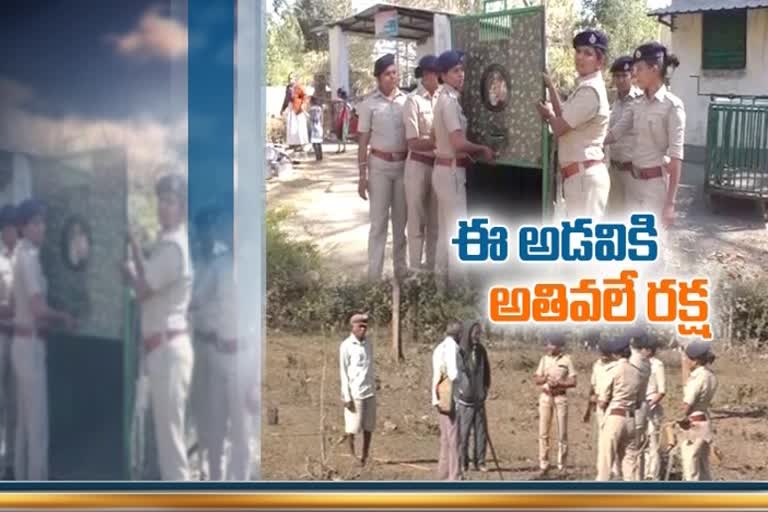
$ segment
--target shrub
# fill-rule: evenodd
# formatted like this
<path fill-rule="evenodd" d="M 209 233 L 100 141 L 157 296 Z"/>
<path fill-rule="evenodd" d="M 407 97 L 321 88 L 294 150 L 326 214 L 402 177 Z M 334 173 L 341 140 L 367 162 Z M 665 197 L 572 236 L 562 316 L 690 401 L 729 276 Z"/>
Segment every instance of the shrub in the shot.
<path fill-rule="evenodd" d="M 315 245 L 309 242 L 292 239 L 281 225 L 292 215 L 290 210 L 280 209 L 267 212 L 267 322 L 269 327 L 303 332 L 321 329 L 346 329 L 349 315 L 354 311 L 364 311 L 370 314 L 373 322 L 379 325 L 389 325 L 392 313 L 392 284 L 387 281 L 372 283 L 354 280 L 330 271 L 329 266 L 322 259 Z M 478 297 L 474 290 L 463 288 L 439 290 L 434 276 L 418 272 L 405 279 L 401 287 L 400 314 L 404 332 L 409 326 L 412 332 L 432 341 L 440 335 L 447 321 L 453 319 L 479 318 Z"/>
<path fill-rule="evenodd" d="M 718 322 L 722 327 L 722 336 L 732 343 L 739 344 L 749 343 L 760 346 L 768 340 L 768 277 L 761 277 L 744 280 L 724 282 L 721 281 L 713 294 L 718 301 L 717 318 Z"/>

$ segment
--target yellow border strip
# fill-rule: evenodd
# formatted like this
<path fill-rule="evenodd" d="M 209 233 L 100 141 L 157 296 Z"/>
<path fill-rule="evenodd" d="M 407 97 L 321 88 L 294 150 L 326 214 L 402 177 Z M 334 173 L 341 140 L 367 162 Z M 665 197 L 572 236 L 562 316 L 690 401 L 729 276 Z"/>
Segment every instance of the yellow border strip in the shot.
<path fill-rule="evenodd" d="M 544 510 L 555 509 L 665 509 L 670 510 L 693 509 L 709 509 L 768 510 L 768 493 L 634 493 L 630 494 L 584 493 L 564 493 L 550 494 L 528 493 L 449 493 L 392 492 L 388 493 L 351 492 L 271 493 L 180 493 L 176 492 L 136 493 L 59 493 L 5 492 L 0 494 L 0 509 L 107 509 L 111 508 L 156 509 L 162 508 L 185 509 L 294 509 L 315 510 L 360 509 L 536 509 Z"/>

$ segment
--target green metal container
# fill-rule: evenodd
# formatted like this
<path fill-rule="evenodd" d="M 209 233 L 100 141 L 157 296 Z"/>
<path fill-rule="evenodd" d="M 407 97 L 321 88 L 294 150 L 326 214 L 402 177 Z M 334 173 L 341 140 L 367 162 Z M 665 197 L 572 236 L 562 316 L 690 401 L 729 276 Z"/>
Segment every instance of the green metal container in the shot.
<path fill-rule="evenodd" d="M 719 197 L 726 196 L 754 201 L 760 213 L 765 217 L 765 203 L 768 198 L 768 101 L 757 98 L 740 98 L 727 100 L 713 101 L 709 107 L 708 116 L 705 189 L 713 209 L 717 210 Z"/>
<path fill-rule="evenodd" d="M 452 46 L 467 53 L 465 64 L 465 80 L 462 103 L 468 122 L 468 136 L 471 141 L 491 146 L 498 154 L 495 165 L 476 164 L 468 171 L 467 190 L 470 213 L 484 213 L 506 218 L 534 217 L 545 220 L 552 214 L 555 190 L 552 171 L 551 138 L 536 109 L 536 103 L 546 95 L 541 73 L 546 70 L 545 10 L 542 5 L 452 18 Z"/>
<path fill-rule="evenodd" d="M 51 330 L 46 333 L 50 441 L 49 446 L 50 478 L 58 480 L 109 480 L 130 478 L 130 432 L 136 353 L 131 302 L 123 284 L 118 265 L 124 260 L 127 225 L 127 158 L 122 148 L 112 148 L 51 157 L 0 151 L 0 188 L 8 201 L 17 202 L 30 195 L 44 200 L 48 204 L 46 240 L 41 250 L 41 263 L 48 282 L 48 301 L 53 307 L 69 312 L 78 319 L 79 328 L 74 332 Z"/>

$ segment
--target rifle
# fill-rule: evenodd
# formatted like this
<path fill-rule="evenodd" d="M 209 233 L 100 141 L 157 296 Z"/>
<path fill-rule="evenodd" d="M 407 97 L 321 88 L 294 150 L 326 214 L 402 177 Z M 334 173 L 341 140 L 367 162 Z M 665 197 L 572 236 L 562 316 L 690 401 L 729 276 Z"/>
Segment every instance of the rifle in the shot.
<path fill-rule="evenodd" d="M 585 412 L 583 416 L 583 422 L 585 423 L 589 423 L 593 412 L 596 408 L 596 402 L 594 401 L 592 396 L 591 395 L 588 399 L 587 407 Z"/>

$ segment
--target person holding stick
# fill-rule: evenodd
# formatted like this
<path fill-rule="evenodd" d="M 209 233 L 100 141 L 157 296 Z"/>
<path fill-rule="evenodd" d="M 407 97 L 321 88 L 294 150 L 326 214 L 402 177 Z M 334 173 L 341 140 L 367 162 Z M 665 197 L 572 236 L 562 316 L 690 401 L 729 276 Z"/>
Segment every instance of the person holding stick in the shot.
<path fill-rule="evenodd" d="M 491 370 L 486 349 L 481 342 L 482 327 L 480 322 L 473 322 L 466 331 L 461 341 L 457 362 L 458 366 L 457 393 L 457 412 L 459 431 L 459 460 L 462 471 L 466 473 L 469 468 L 469 457 L 468 457 L 470 434 L 474 429 L 474 455 L 473 460 L 475 469 L 482 472 L 487 472 L 486 462 L 487 428 L 485 410 L 485 402 L 491 382 Z"/>
<path fill-rule="evenodd" d="M 130 237 L 131 257 L 121 266 L 125 282 L 134 292 L 141 307 L 141 328 L 143 351 L 149 382 L 150 398 L 162 480 L 185 481 L 191 478 L 185 435 L 185 418 L 194 360 L 187 315 L 191 298 L 193 277 L 186 222 L 187 214 L 187 181 L 182 175 L 166 174 L 159 179 L 155 188 L 158 204 L 158 219 L 161 231 L 148 259 L 144 260 L 138 242 Z"/>

